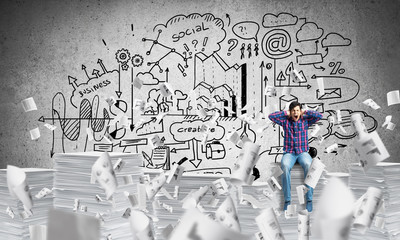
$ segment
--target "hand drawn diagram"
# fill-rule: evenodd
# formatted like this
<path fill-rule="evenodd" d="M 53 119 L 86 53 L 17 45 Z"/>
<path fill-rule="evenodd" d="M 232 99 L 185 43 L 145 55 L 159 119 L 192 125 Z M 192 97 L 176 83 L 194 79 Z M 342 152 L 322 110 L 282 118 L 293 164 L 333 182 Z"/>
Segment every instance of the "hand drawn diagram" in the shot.
<path fill-rule="evenodd" d="M 333 137 L 345 147 L 347 139 L 355 138 L 355 134 L 350 125 L 350 115 L 354 112 L 362 112 L 369 132 L 377 128 L 377 121 L 365 111 L 349 108 L 347 103 L 355 100 L 359 93 L 362 82 L 353 76 L 346 76 L 346 61 L 338 57 L 337 50 L 351 47 L 352 41 L 339 33 L 326 31 L 323 27 L 302 17 L 283 12 L 277 14 L 268 12 L 260 19 L 245 21 L 230 18 L 229 14 L 197 13 L 175 15 L 165 22 L 151 23 L 150 32 L 140 38 L 146 49 L 127 49 L 122 47 L 111 56 L 103 56 L 114 60 L 115 66 L 105 66 L 100 58 L 97 62 L 98 69 L 89 70 L 82 64 L 87 79 L 78 79 L 67 75 L 65 83 L 71 85 L 70 92 L 58 92 L 52 99 L 52 112 L 40 118 L 40 122 L 49 122 L 59 127 L 53 132 L 53 143 L 50 150 L 51 157 L 55 152 L 88 151 L 110 151 L 143 153 L 144 158 L 143 167 L 170 169 L 171 165 L 184 158 L 183 164 L 187 171 L 205 173 L 229 173 L 241 150 L 241 146 L 226 139 L 229 134 L 237 132 L 241 138 L 261 144 L 260 157 L 264 163 L 279 161 L 283 147 L 282 131 L 276 126 L 260 128 L 259 124 L 268 123 L 267 115 L 273 111 L 283 109 L 292 101 L 296 100 L 322 113 L 324 117 L 311 131 L 317 126 L 321 129 L 317 136 L 310 137 L 310 145 Z M 148 139 L 156 134 L 162 139 L 163 147 L 151 148 Z M 278 97 L 266 97 L 265 92 L 267 86 L 276 87 Z M 316 78 L 323 78 L 325 83 L 323 94 L 318 88 Z M 332 122 L 339 109 L 342 117 L 341 122 Z M 283 88 L 292 88 L 290 95 L 281 95 Z M 166 94 L 161 85 L 170 87 L 170 95 Z M 295 69 L 298 73 L 297 78 L 292 74 Z M 208 129 L 208 135 L 203 130 L 205 125 Z M 257 166 L 262 174 L 263 167 Z M 323 141 L 319 146 L 325 148 Z"/>

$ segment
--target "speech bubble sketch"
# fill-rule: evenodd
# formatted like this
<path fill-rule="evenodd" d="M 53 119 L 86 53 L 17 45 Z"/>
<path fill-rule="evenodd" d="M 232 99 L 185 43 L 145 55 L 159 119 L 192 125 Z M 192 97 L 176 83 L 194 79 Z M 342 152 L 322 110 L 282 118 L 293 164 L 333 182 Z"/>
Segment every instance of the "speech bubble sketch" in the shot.
<path fill-rule="evenodd" d="M 322 40 L 322 47 L 334 47 L 347 46 L 351 45 L 351 40 L 347 38 L 345 38 L 341 35 L 337 33 L 328 33 Z"/>
<path fill-rule="evenodd" d="M 287 26 L 294 25 L 297 23 L 298 19 L 299 18 L 289 13 L 283 12 L 276 15 L 269 13 L 265 14 L 263 17 L 263 21 L 262 25 L 266 28 L 275 27 Z"/>
<path fill-rule="evenodd" d="M 224 22 L 220 18 L 216 18 L 213 14 L 207 13 L 202 15 L 198 13 L 193 13 L 186 16 L 184 15 L 177 15 L 168 20 L 165 24 L 158 24 L 153 28 L 153 32 L 160 33 L 157 42 L 172 49 L 176 52 L 182 53 L 183 52 L 190 52 L 197 53 L 201 52 L 207 56 L 208 56 L 220 50 L 220 43 L 225 39 L 226 35 L 224 28 Z"/>
<path fill-rule="evenodd" d="M 316 23 L 312 22 L 305 22 L 301 27 L 296 33 L 296 37 L 298 42 L 307 41 L 317 40 L 318 39 L 323 35 L 324 31 L 323 29 L 318 27 Z"/>
<path fill-rule="evenodd" d="M 291 44 L 291 39 L 290 34 L 286 31 L 282 29 L 274 29 L 265 34 L 262 40 L 262 50 L 264 54 L 268 57 L 272 59 L 281 59 L 286 58 L 292 55 L 294 53 L 290 50 Z"/>
<path fill-rule="evenodd" d="M 233 33 L 238 37 L 245 40 L 249 40 L 253 39 L 257 42 L 258 42 L 257 37 L 260 27 L 258 23 L 250 21 L 243 21 L 245 22 L 240 22 L 234 25 L 232 28 Z"/>

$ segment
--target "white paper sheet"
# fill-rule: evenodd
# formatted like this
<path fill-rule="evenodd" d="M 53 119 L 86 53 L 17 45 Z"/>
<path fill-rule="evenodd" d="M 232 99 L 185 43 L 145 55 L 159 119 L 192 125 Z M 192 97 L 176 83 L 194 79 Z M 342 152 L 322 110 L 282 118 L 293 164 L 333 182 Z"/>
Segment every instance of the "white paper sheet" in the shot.
<path fill-rule="evenodd" d="M 25 99 L 21 101 L 24 111 L 27 112 L 35 110 L 37 110 L 37 107 L 33 98 L 34 97 L 30 97 L 30 98 Z"/>
<path fill-rule="evenodd" d="M 308 240 L 311 232 L 310 227 L 310 216 L 308 211 L 307 210 L 303 210 L 298 212 L 298 240 Z"/>
<path fill-rule="evenodd" d="M 375 101 L 371 99 L 366 99 L 368 100 L 363 101 L 363 105 L 364 104 L 374 109 L 375 110 L 379 109 L 380 107 Z"/>
<path fill-rule="evenodd" d="M 11 196 L 18 199 L 23 203 L 24 207 L 26 210 L 30 210 L 33 206 L 33 201 L 27 181 L 26 175 L 24 170 L 20 168 L 11 165 L 7 165 L 7 183 L 9 191 Z"/>
<path fill-rule="evenodd" d="M 383 196 L 383 192 L 379 189 L 374 187 L 369 187 L 366 193 L 361 202 L 360 206 L 355 210 L 355 215 L 354 213 L 355 218 L 353 224 L 354 228 L 356 228 L 360 233 L 365 234 L 366 230 L 370 227 L 375 216 L 380 206 L 381 201 Z"/>
<path fill-rule="evenodd" d="M 216 220 L 228 228 L 230 228 L 238 232 L 241 232 L 241 230 L 236 208 L 232 199 L 229 195 L 225 200 L 219 207 L 215 213 L 216 217 Z"/>
<path fill-rule="evenodd" d="M 173 89 L 170 84 L 165 82 L 166 83 L 163 83 L 159 84 L 159 86 L 161 93 L 164 97 L 168 97 L 172 95 L 173 95 L 174 90 Z"/>
<path fill-rule="evenodd" d="M 399 104 L 400 102 L 400 94 L 399 90 L 394 90 L 396 91 L 391 91 L 387 93 L 387 100 L 388 106 L 394 105 L 395 104 Z"/>
<path fill-rule="evenodd" d="M 41 134 L 40 136 L 40 131 L 38 127 L 36 128 L 35 128 L 31 130 L 30 131 L 30 135 L 32 140 L 38 140 L 36 139 L 40 138 Z"/>
<path fill-rule="evenodd" d="M 163 171 L 162 173 L 161 173 L 148 183 L 145 184 L 146 188 L 146 193 L 149 200 L 153 199 L 153 198 L 158 191 L 160 191 L 160 190 L 165 183 L 166 181 L 166 176 Z"/>
<path fill-rule="evenodd" d="M 272 208 L 267 208 L 262 211 L 256 218 L 256 222 L 262 234 L 266 239 L 283 240 L 285 239 L 283 234 L 279 223 L 276 217 L 275 212 Z"/>
<path fill-rule="evenodd" d="M 335 177 L 331 177 L 322 192 L 320 199 L 317 204 L 315 213 L 315 219 L 312 226 L 312 235 L 318 239 L 329 240 L 347 240 L 350 232 L 353 212 L 354 197 L 352 193 L 342 181 Z"/>
<path fill-rule="evenodd" d="M 323 78 L 318 78 L 316 79 L 317 81 L 318 87 L 320 95 L 320 96 L 325 95 L 325 91 L 324 82 Z"/>
<path fill-rule="evenodd" d="M 305 184 L 306 184 L 310 187 L 315 188 L 324 170 L 325 166 L 319 159 L 320 158 L 314 158 L 307 174 L 305 180 Z"/>
<path fill-rule="evenodd" d="M 305 204 L 305 197 L 306 191 L 307 193 L 309 189 L 304 185 L 301 185 L 296 187 L 297 197 L 298 195 L 299 204 Z"/>
<path fill-rule="evenodd" d="M 105 191 L 106 195 L 106 198 L 109 200 L 117 188 L 117 181 L 115 173 L 108 152 L 103 152 L 93 165 L 92 168 L 92 176 L 91 183 L 97 181 L 100 185 Z"/>
<path fill-rule="evenodd" d="M 373 168 L 377 163 L 387 159 L 390 155 L 387 150 L 379 136 L 376 130 L 370 133 L 363 135 L 363 137 L 359 139 L 355 139 L 354 145 L 356 152 L 359 157 L 361 165 L 366 173 L 372 166 Z"/>
<path fill-rule="evenodd" d="M 260 147 L 260 145 L 250 142 L 245 142 L 242 150 L 239 156 L 237 161 L 234 165 L 234 167 L 233 171 L 231 175 L 231 182 L 236 185 L 240 185 L 247 184 L 250 178 L 251 173 L 253 168 L 256 164 L 258 160 L 258 154 Z"/>

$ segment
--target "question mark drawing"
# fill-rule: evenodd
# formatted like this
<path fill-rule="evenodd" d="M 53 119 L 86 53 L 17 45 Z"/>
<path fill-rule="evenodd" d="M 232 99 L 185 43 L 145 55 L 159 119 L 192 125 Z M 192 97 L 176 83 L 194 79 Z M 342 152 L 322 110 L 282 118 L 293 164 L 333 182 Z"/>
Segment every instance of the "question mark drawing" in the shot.
<path fill-rule="evenodd" d="M 193 40 L 192 43 L 196 49 L 198 42 L 197 40 Z"/>
<path fill-rule="evenodd" d="M 238 44 L 238 40 L 236 39 L 229 39 L 228 42 L 228 44 L 232 44 L 228 49 L 229 52 L 226 54 L 229 56 L 231 55 L 230 51 L 232 51 Z"/>

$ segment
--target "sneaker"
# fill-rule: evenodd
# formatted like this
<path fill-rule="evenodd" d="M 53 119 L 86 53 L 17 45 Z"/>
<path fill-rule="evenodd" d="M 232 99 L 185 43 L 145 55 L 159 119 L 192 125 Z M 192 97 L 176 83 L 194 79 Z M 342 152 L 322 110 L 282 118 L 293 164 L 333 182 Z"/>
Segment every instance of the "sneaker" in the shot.
<path fill-rule="evenodd" d="M 284 211 L 286 211 L 289 204 L 290 206 L 291 202 L 292 201 L 285 201 L 284 206 Z"/>
<path fill-rule="evenodd" d="M 312 206 L 312 200 L 308 200 L 306 206 L 306 208 L 308 212 L 312 212 L 313 207 Z"/>

